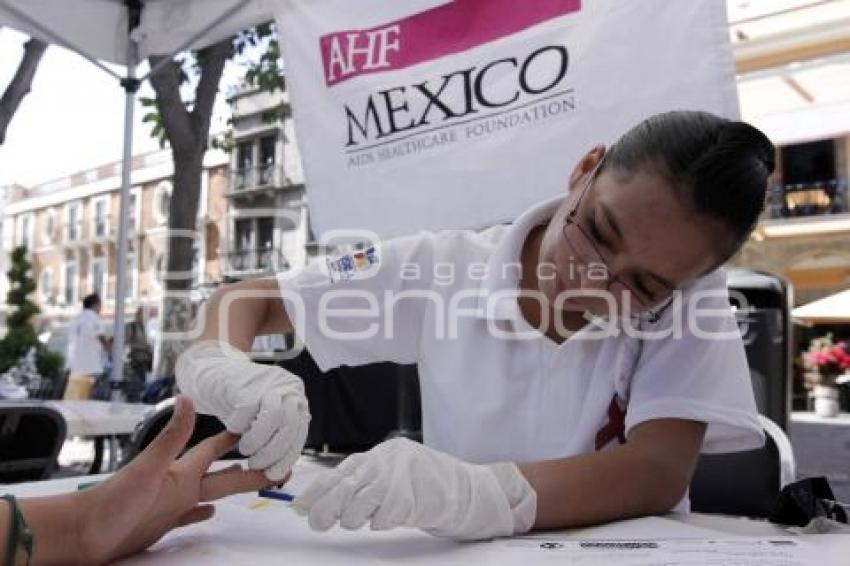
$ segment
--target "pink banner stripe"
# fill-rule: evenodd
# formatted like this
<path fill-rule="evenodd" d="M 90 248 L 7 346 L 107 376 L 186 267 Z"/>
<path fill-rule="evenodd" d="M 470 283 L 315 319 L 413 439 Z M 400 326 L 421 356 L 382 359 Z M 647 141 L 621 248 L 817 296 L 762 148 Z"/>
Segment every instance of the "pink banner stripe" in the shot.
<path fill-rule="evenodd" d="M 347 30 L 325 35 L 320 38 L 320 46 L 324 67 L 326 84 L 330 86 L 363 74 L 402 69 L 419 63 L 466 50 L 518 32 L 537 24 L 581 9 L 581 0 L 455 0 L 444 5 L 383 25 L 363 30 Z M 350 46 L 354 48 L 353 53 L 349 53 Z"/>

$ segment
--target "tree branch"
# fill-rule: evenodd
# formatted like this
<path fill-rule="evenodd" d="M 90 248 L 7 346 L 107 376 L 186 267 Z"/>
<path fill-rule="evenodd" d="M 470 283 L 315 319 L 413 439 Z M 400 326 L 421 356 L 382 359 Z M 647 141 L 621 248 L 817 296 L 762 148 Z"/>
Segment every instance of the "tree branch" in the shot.
<path fill-rule="evenodd" d="M 12 80 L 7 87 L 0 101 L 0 146 L 4 143 L 7 130 L 12 119 L 23 99 L 30 91 L 34 76 L 40 61 L 47 47 L 47 43 L 32 37 L 24 46 L 24 54 Z"/>
<path fill-rule="evenodd" d="M 201 75 L 195 91 L 195 101 L 191 116 L 196 132 L 208 135 L 214 104 L 218 91 L 225 64 L 233 52 L 233 39 L 228 38 L 199 51 L 197 57 L 201 70 Z"/>
<path fill-rule="evenodd" d="M 180 95 L 180 74 L 178 66 L 174 61 L 170 61 L 150 77 L 151 84 L 156 94 L 156 102 L 166 136 L 173 150 L 182 150 L 194 146 L 196 134 L 192 127 L 189 113 Z M 162 56 L 150 56 L 149 60 L 151 67 L 158 65 L 163 58 Z"/>

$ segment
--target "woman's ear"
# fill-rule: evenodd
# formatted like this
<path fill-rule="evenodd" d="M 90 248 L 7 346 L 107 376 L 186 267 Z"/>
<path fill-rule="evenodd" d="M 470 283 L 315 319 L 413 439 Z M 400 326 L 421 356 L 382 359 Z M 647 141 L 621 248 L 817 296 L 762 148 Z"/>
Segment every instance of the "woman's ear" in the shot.
<path fill-rule="evenodd" d="M 570 176 L 568 191 L 571 191 L 581 183 L 582 179 L 594 169 L 604 157 L 606 152 L 606 147 L 603 145 L 597 145 L 590 150 L 579 160 Z"/>

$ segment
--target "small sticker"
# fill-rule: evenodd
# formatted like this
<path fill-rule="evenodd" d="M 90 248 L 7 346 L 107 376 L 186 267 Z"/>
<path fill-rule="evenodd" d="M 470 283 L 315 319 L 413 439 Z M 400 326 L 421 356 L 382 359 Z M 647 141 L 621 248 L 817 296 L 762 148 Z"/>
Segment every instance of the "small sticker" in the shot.
<path fill-rule="evenodd" d="M 329 274 L 332 282 L 347 280 L 354 278 L 357 274 L 367 271 L 370 267 L 379 263 L 379 258 L 376 246 L 372 246 L 367 249 L 344 255 L 335 259 L 326 259 Z"/>

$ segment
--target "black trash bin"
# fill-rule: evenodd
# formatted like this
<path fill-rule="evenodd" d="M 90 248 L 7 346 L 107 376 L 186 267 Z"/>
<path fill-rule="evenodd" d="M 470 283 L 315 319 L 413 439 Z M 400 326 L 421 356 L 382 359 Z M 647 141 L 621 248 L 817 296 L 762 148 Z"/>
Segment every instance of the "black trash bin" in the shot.
<path fill-rule="evenodd" d="M 742 333 L 758 411 L 778 424 L 784 431 L 788 431 L 793 374 L 792 369 L 793 353 L 791 311 L 793 299 L 793 289 L 787 281 L 773 274 L 745 269 L 736 268 L 727 270 L 730 301 L 735 309 L 735 316 Z"/>

